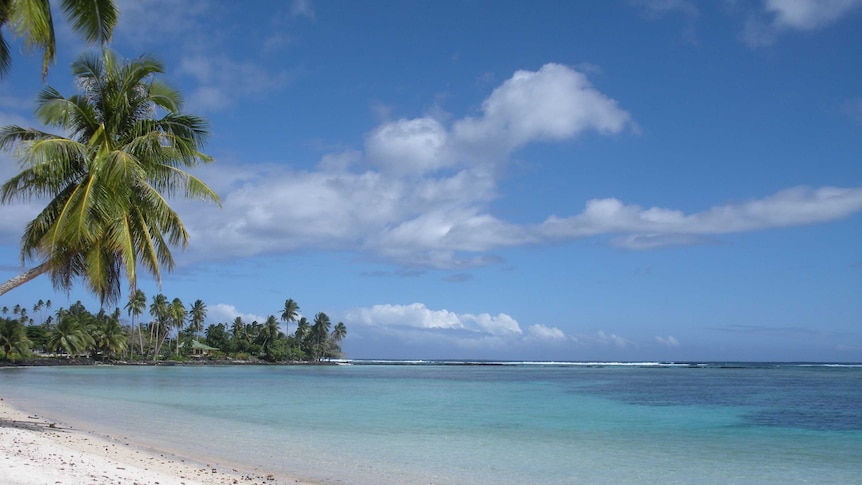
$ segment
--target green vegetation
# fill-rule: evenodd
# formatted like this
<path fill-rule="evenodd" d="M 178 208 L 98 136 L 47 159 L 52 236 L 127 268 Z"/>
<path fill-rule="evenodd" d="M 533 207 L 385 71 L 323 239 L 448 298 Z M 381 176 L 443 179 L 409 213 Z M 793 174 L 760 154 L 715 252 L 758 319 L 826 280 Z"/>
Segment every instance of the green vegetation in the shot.
<path fill-rule="evenodd" d="M 85 358 L 97 361 L 151 361 L 232 360 L 272 362 L 318 362 L 341 357 L 341 342 L 347 335 L 347 328 L 341 321 L 332 326 L 329 316 L 322 312 L 315 314 L 312 325 L 305 317 L 299 317 L 299 305 L 289 298 L 280 319 L 286 323 L 299 320 L 294 334 L 281 331 L 278 317 L 270 314 L 264 322 L 246 322 L 239 316 L 231 322 L 212 324 L 205 328 L 206 305 L 200 298 L 186 308 L 179 298 L 170 299 L 163 294 L 153 295 L 148 306 L 146 294 L 136 289 L 125 306 L 129 321 L 121 321 L 122 313 L 119 307 L 109 314 L 103 308 L 93 315 L 79 302 L 45 316 L 52 302 L 41 300 L 33 306 L 33 312 L 40 314 L 38 323 L 23 306 L 17 305 L 11 310 L 7 307 L 0 308 L 0 360 L 15 362 L 25 358 L 59 357 L 71 360 Z M 150 321 L 141 321 L 146 310 Z"/>
<path fill-rule="evenodd" d="M 217 193 L 186 171 L 212 159 L 201 151 L 208 132 L 206 120 L 182 112 L 182 95 L 157 78 L 164 72 L 162 63 L 147 55 L 126 62 L 107 48 L 119 15 L 114 0 L 58 0 L 74 32 L 103 48 L 96 54 L 82 54 L 71 66 L 79 93 L 67 98 L 51 87 L 44 87 L 38 95 L 35 116 L 42 125 L 60 131 L 60 135 L 17 126 L 0 127 L 0 149 L 15 153 L 22 171 L 0 186 L 0 204 L 37 199 L 49 200 L 46 207 L 26 226 L 21 241 L 21 262 L 36 266 L 0 285 L 0 295 L 47 272 L 55 288 L 68 291 L 79 278 L 100 300 L 102 309 L 94 315 L 79 302 L 51 313 L 51 302 L 40 300 L 32 308 L 38 322 L 22 306 L 3 307 L 0 319 L 0 360 L 15 361 L 30 356 L 52 355 L 70 358 L 149 360 L 219 357 L 272 361 L 318 361 L 338 356 L 347 329 L 340 322 L 330 334 L 331 321 L 325 313 L 316 313 L 313 326 L 302 316 L 293 335 L 288 334 L 290 322 L 297 322 L 300 306 L 292 299 L 286 300 L 280 318 L 287 328 L 282 332 L 275 314 L 263 322 L 244 323 L 241 318 L 204 328 L 206 305 L 199 299 L 187 309 L 179 298 L 170 299 L 159 293 L 150 302 L 136 284 L 139 265 L 161 282 L 161 268 L 172 269 L 174 261 L 169 247 L 187 245 L 189 235 L 177 214 L 166 200 L 178 193 L 188 198 L 220 203 Z M 43 52 L 43 79 L 55 57 L 56 45 L 50 0 L 0 0 L 0 25 Z M 103 309 L 120 301 L 123 278 L 128 282 L 129 296 L 124 308 L 131 321 L 123 325 L 119 306 L 109 314 Z M 0 77 L 7 73 L 11 64 L 9 47 L 0 31 Z"/>

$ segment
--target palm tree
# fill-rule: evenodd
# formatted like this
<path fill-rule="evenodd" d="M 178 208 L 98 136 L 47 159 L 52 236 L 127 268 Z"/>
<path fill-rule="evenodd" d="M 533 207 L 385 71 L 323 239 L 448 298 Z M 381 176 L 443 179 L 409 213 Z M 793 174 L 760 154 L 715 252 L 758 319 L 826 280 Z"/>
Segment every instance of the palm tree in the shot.
<path fill-rule="evenodd" d="M 172 270 L 174 262 L 169 246 L 188 244 L 188 234 L 178 215 L 165 199 L 178 193 L 193 198 L 221 203 L 210 187 L 183 170 L 212 160 L 200 151 L 207 133 L 204 119 L 181 113 L 181 95 L 154 77 L 164 71 L 160 62 L 146 56 L 125 63 L 107 49 L 100 54 L 84 54 L 71 66 L 82 94 L 66 98 L 51 87 L 44 88 L 38 97 L 36 118 L 45 125 L 60 128 L 68 137 L 15 126 L 0 127 L 0 149 L 16 149 L 23 170 L 0 187 L 0 204 L 23 198 L 53 197 L 45 208 L 26 226 L 21 245 L 21 262 L 36 261 L 38 265 L 0 285 L 0 294 L 47 272 L 56 288 L 69 290 L 74 279 L 80 277 L 103 304 L 117 301 L 124 272 L 132 293 L 136 290 L 138 263 L 161 282 L 161 267 Z"/>
<path fill-rule="evenodd" d="M 311 354 L 310 349 L 310 340 L 308 336 L 310 332 L 310 325 L 308 319 L 305 317 L 301 317 L 297 323 L 297 327 L 294 333 L 294 339 L 301 355 L 299 358 L 304 360 L 310 358 Z"/>
<path fill-rule="evenodd" d="M 169 314 L 172 326 L 176 329 L 176 355 L 179 355 L 179 347 L 180 333 L 185 323 L 186 315 L 187 313 L 183 303 L 179 298 L 174 298 L 169 309 Z"/>
<path fill-rule="evenodd" d="M 28 355 L 31 343 L 26 334 L 26 329 L 21 323 L 13 320 L 4 319 L 0 321 L 0 351 L 2 351 L 2 359 L 14 361 L 18 357 L 22 357 Z"/>
<path fill-rule="evenodd" d="M 144 355 L 142 331 L 140 321 L 140 317 L 146 308 L 146 297 L 143 291 L 138 289 L 129 295 L 129 299 L 125 306 L 128 314 L 132 319 L 132 323 L 133 327 L 137 326 L 139 338 L 140 351 L 142 360 L 144 359 Z"/>
<path fill-rule="evenodd" d="M 317 361 L 322 358 L 330 328 L 331 322 L 330 318 L 323 312 L 318 312 L 314 318 L 314 325 L 312 325 L 310 334 L 314 347 L 313 346 L 314 357 Z"/>
<path fill-rule="evenodd" d="M 309 330 L 310 326 L 308 321 L 306 317 L 301 317 L 297 324 L 297 328 L 294 334 L 295 338 L 299 341 L 303 341 L 307 334 Z"/>
<path fill-rule="evenodd" d="M 86 316 L 72 311 L 62 313 L 63 314 L 48 340 L 47 346 L 50 350 L 55 351 L 64 350 L 69 358 L 84 351 L 95 344 L 93 337 L 86 331 Z"/>
<path fill-rule="evenodd" d="M 207 311 L 206 306 L 202 300 L 197 299 L 189 309 L 189 322 L 196 338 L 202 330 Z"/>
<path fill-rule="evenodd" d="M 43 310 L 45 305 L 44 300 L 40 299 L 39 299 L 37 303 L 33 305 L 33 310 L 34 312 L 38 312 L 40 315 L 40 324 L 44 319 Z"/>
<path fill-rule="evenodd" d="M 245 332 L 245 324 L 240 316 L 237 316 L 232 323 L 231 327 L 231 331 L 234 339 L 238 340 L 244 336 Z"/>
<path fill-rule="evenodd" d="M 149 310 L 150 315 L 154 318 L 150 325 L 150 347 L 153 348 L 153 342 L 155 342 L 154 350 L 153 361 L 157 360 L 160 349 L 168 333 L 168 323 L 170 316 L 170 306 L 166 296 L 160 293 L 153 297 Z"/>
<path fill-rule="evenodd" d="M 343 322 L 338 322 L 331 333 L 331 337 L 337 344 L 341 342 L 347 335 L 347 331 L 346 327 Z"/>
<path fill-rule="evenodd" d="M 42 76 L 45 80 L 49 66 L 55 59 L 56 46 L 50 1 L 46 0 L 32 0 L 28 1 L 4 0 L 0 2 L 0 27 L 10 25 L 17 36 L 24 36 L 27 47 L 36 47 L 43 51 Z M 61 7 L 71 24 L 74 31 L 79 34 L 89 43 L 99 42 L 104 47 L 110 40 L 119 15 L 118 10 L 113 0 L 61 0 Z M 0 78 L 9 72 L 11 62 L 9 47 L 0 32 Z"/>
<path fill-rule="evenodd" d="M 289 322 L 296 321 L 298 314 L 300 308 L 296 302 L 292 299 L 287 299 L 285 301 L 283 310 L 281 314 L 281 320 L 285 322 L 286 325 L 285 334 L 289 335 Z"/>
<path fill-rule="evenodd" d="M 269 355 L 269 349 L 271 344 L 278 336 L 280 332 L 277 319 L 274 315 L 269 315 L 258 333 L 258 338 L 262 343 L 262 347 L 265 353 Z"/>
<path fill-rule="evenodd" d="M 101 352 L 103 358 L 110 359 L 114 353 L 122 353 L 126 348 L 127 342 L 127 338 L 119 321 L 120 311 L 118 307 L 110 317 L 101 311 L 93 323 L 91 334 L 95 342 L 95 353 Z"/>

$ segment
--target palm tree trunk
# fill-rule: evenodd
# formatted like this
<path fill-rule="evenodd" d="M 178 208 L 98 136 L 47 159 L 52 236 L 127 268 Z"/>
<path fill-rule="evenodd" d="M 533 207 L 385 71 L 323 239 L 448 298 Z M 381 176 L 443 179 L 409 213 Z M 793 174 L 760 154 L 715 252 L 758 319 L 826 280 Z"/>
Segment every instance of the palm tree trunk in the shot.
<path fill-rule="evenodd" d="M 46 262 L 28 270 L 23 273 L 8 280 L 0 285 L 0 296 L 11 290 L 45 273 L 49 271 L 51 267 L 50 262 Z"/>
<path fill-rule="evenodd" d="M 143 343 L 142 330 L 141 325 L 140 318 L 138 315 L 137 322 L 137 326 L 139 337 L 140 348 L 141 360 L 145 360 Z"/>

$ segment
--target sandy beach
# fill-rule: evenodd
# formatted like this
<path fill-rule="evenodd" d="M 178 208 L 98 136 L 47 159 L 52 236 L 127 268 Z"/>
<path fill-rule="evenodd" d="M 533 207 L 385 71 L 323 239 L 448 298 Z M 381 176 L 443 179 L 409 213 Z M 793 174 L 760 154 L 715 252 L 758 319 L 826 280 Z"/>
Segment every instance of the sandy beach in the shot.
<path fill-rule="evenodd" d="M 30 415 L 13 407 L 0 397 L 0 482 L 7 485 L 78 484 L 200 485 L 257 484 L 261 485 L 312 484 L 302 480 L 269 474 L 251 473 L 214 463 L 196 462 L 174 455 L 136 446 L 124 438 L 119 439 L 75 429 L 43 417 Z"/>

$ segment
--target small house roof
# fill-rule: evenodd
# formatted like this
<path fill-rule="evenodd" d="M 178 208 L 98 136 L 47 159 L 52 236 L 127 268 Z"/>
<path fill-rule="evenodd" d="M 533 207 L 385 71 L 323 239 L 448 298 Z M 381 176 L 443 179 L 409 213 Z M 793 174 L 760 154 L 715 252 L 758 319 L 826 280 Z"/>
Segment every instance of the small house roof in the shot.
<path fill-rule="evenodd" d="M 192 340 L 192 349 L 201 350 L 206 350 L 215 351 L 220 349 L 212 347 L 211 347 L 196 340 Z"/>

